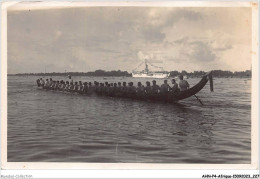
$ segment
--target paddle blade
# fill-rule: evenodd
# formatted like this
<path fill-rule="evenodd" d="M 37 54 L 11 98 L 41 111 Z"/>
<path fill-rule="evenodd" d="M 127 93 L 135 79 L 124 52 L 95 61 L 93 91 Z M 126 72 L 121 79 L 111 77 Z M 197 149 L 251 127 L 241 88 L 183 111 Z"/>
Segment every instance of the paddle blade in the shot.
<path fill-rule="evenodd" d="M 213 72 L 209 73 L 208 78 L 209 76 L 210 85 L 210 89 L 212 93 L 214 91 L 213 86 L 213 78 L 212 73 Z"/>

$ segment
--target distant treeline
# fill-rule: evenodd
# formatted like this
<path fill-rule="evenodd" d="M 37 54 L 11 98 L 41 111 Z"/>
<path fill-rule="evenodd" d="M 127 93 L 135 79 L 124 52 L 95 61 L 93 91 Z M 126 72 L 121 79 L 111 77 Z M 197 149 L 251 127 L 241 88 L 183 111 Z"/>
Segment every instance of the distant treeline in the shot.
<path fill-rule="evenodd" d="M 131 77 L 132 75 L 126 71 L 119 71 L 121 70 L 115 71 L 116 70 L 111 71 L 97 70 L 93 72 L 61 72 L 43 73 L 27 73 L 13 74 L 16 76 L 49 76 L 69 76 L 67 75 L 76 76 L 98 76 L 115 77 L 120 77 L 124 76 L 127 77 Z"/>
<path fill-rule="evenodd" d="M 133 74 L 126 72 L 128 71 L 119 71 L 121 70 L 115 71 L 116 70 L 111 71 L 97 70 L 93 72 L 62 72 L 42 73 L 26 73 L 14 74 L 10 74 L 8 75 L 21 76 L 69 76 L 67 75 L 76 76 L 95 76 L 114 77 L 131 77 L 132 75 Z M 240 77 L 238 78 L 247 77 L 251 77 L 251 71 L 249 70 L 237 72 L 226 71 L 218 70 L 213 70 L 213 76 L 222 78 L 225 77 L 225 78 L 228 77 L 232 78 L 233 77 Z M 179 75 L 184 75 L 190 78 L 203 76 L 207 72 L 201 71 L 187 72 L 183 70 L 183 71 L 180 72 L 176 71 L 171 71 L 170 73 L 170 77 L 175 77 Z"/>
<path fill-rule="evenodd" d="M 236 77 L 240 78 L 245 77 L 251 77 L 251 72 L 250 70 L 235 72 L 227 71 L 217 70 L 213 70 L 213 73 L 212 73 L 214 77 L 218 77 L 222 78 L 225 77 L 225 78 L 229 77 L 231 78 Z M 180 75 L 186 75 L 186 76 L 191 78 L 194 77 L 200 77 L 207 73 L 203 71 L 199 71 L 189 72 L 191 73 L 184 71 L 180 72 L 176 71 L 171 71 L 170 73 L 170 77 L 174 77 Z"/>

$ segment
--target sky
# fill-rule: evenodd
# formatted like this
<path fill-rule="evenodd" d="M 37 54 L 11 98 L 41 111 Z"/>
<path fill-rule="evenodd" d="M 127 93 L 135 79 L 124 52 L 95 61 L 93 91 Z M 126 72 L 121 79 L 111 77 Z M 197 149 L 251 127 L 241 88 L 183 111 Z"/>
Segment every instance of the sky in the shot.
<path fill-rule="evenodd" d="M 198 71 L 220 70 L 242 71 L 251 69 L 251 8 L 245 7 L 77 7 L 75 8 L 41 9 L 30 9 L 17 10 L 13 8 L 8 9 L 7 24 L 7 52 L 8 73 L 32 73 L 49 72 L 86 72 L 100 69 L 108 71 L 113 70 L 121 70 L 130 72 L 135 69 L 143 70 L 144 66 L 137 67 L 146 59 L 155 66 L 163 67 L 166 71 L 185 70 L 189 72 Z M 157 70 L 153 66 L 150 70 Z"/>

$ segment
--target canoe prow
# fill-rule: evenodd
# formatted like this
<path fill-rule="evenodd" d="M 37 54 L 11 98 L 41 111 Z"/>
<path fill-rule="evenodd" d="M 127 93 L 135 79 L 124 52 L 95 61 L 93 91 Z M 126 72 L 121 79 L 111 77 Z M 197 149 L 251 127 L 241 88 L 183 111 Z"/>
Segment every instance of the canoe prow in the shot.
<path fill-rule="evenodd" d="M 202 77 L 202 78 L 199 83 L 198 83 L 194 86 L 193 87 L 188 89 L 189 90 L 181 91 L 175 96 L 175 100 L 181 100 L 189 97 L 194 95 L 200 91 L 207 83 L 210 79 L 210 87 L 212 92 L 213 90 L 213 82 L 212 71 L 211 71 L 207 73 Z"/>

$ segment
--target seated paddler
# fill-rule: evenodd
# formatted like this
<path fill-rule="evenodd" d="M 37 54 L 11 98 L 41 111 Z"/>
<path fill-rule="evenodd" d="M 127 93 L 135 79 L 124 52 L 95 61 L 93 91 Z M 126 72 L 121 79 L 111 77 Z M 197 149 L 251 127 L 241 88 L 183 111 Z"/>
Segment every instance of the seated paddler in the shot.
<path fill-rule="evenodd" d="M 69 92 L 73 92 L 74 88 L 73 82 L 70 82 L 69 88 Z"/>
<path fill-rule="evenodd" d="M 78 82 L 76 82 L 75 81 L 74 86 L 73 92 L 78 92 L 78 87 L 79 89 Z"/>
<path fill-rule="evenodd" d="M 96 83 L 96 94 L 98 95 L 102 95 L 101 88 L 101 83 L 97 82 Z"/>
<path fill-rule="evenodd" d="M 82 81 L 79 81 L 78 90 L 78 92 L 82 94 L 83 92 L 83 86 Z"/>
<path fill-rule="evenodd" d="M 144 91 L 145 93 L 144 86 L 140 83 L 142 82 L 138 82 L 137 85 L 136 92 L 137 98 L 141 99 L 144 98 Z"/>
<path fill-rule="evenodd" d="M 53 85 L 53 81 L 51 77 L 49 81 L 51 87 L 52 83 Z"/>
<path fill-rule="evenodd" d="M 114 84 L 112 83 L 110 83 L 109 88 L 109 92 L 108 96 L 113 97 L 114 95 Z"/>
<path fill-rule="evenodd" d="M 90 81 L 88 84 L 88 94 L 92 95 L 94 92 L 95 88 Z"/>
<path fill-rule="evenodd" d="M 114 96 L 120 96 L 118 95 L 119 93 L 119 89 L 117 85 L 117 83 L 114 83 L 113 89 L 114 93 Z"/>
<path fill-rule="evenodd" d="M 183 75 L 180 75 L 179 78 L 180 82 L 179 80 L 179 85 L 180 91 L 184 91 L 188 89 L 189 89 L 189 83 L 187 81 L 183 79 Z"/>
<path fill-rule="evenodd" d="M 65 90 L 65 91 L 69 92 L 70 88 L 70 86 L 69 81 L 66 81 Z"/>
<path fill-rule="evenodd" d="M 160 92 L 160 87 L 156 84 L 156 80 L 153 80 L 152 82 L 153 84 L 151 88 L 152 90 L 152 99 L 154 99 L 158 98 L 159 90 Z"/>
<path fill-rule="evenodd" d="M 60 88 L 58 88 L 60 84 L 59 80 L 57 80 L 54 86 L 54 90 L 58 90 Z"/>
<path fill-rule="evenodd" d="M 44 84 L 44 88 L 46 89 L 49 89 L 49 84 L 50 84 L 48 79 L 47 78 Z"/>
<path fill-rule="evenodd" d="M 171 81 L 173 86 L 171 88 L 171 92 L 174 93 L 178 92 L 179 90 L 178 84 L 177 84 L 175 79 L 172 79 Z"/>
<path fill-rule="evenodd" d="M 56 81 L 52 80 L 52 83 L 50 85 L 50 89 L 53 90 L 54 90 L 56 83 Z"/>
<path fill-rule="evenodd" d="M 127 93 L 128 89 L 126 85 L 126 82 L 123 82 L 122 93 L 122 97 L 127 97 Z"/>
<path fill-rule="evenodd" d="M 121 82 L 118 82 L 117 95 L 118 97 L 122 97 L 122 87 Z"/>
<path fill-rule="evenodd" d="M 62 79 L 59 87 L 59 90 L 62 91 L 65 89 L 65 83 Z"/>
<path fill-rule="evenodd" d="M 150 98 L 152 94 L 152 89 L 150 85 L 150 83 L 148 80 L 146 83 L 145 89 L 144 87 L 145 92 L 145 96 L 146 98 Z"/>
<path fill-rule="evenodd" d="M 37 82 L 37 86 L 40 87 L 41 86 L 40 81 L 40 79 L 37 79 L 36 82 Z"/>
<path fill-rule="evenodd" d="M 85 82 L 83 84 L 83 92 L 85 95 L 88 91 L 88 84 L 89 83 Z"/>
<path fill-rule="evenodd" d="M 109 96 L 109 88 L 110 86 L 108 82 L 105 82 L 104 90 L 104 94 L 105 96 Z"/>
<path fill-rule="evenodd" d="M 133 98 L 135 98 L 136 94 L 136 88 L 137 87 L 133 86 L 133 82 L 129 82 L 128 85 L 129 83 L 128 90 L 128 97 Z"/>
<path fill-rule="evenodd" d="M 160 96 L 162 99 L 163 100 L 167 100 L 168 98 L 168 94 L 170 90 L 170 87 L 168 83 L 167 84 L 167 80 L 164 80 L 164 82 L 161 86 L 160 91 Z"/>
<path fill-rule="evenodd" d="M 40 84 L 43 88 L 44 85 L 44 81 L 41 77 L 40 79 Z"/>
<path fill-rule="evenodd" d="M 105 87 L 104 83 L 100 83 L 100 92 L 103 97 L 105 94 Z"/>
<path fill-rule="evenodd" d="M 94 93 L 98 94 L 97 93 L 98 87 L 98 82 L 96 81 L 94 81 Z"/>

